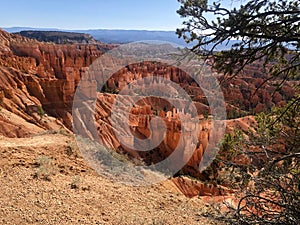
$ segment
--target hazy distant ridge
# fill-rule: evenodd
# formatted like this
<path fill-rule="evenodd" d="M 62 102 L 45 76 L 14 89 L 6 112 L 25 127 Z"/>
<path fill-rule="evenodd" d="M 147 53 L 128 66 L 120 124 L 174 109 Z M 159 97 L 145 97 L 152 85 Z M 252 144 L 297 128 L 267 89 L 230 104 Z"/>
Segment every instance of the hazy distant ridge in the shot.
<path fill-rule="evenodd" d="M 6 31 L 12 33 L 31 30 L 32 31 L 53 31 L 72 32 L 88 34 L 92 36 L 97 40 L 104 43 L 113 43 L 118 44 L 134 42 L 138 41 L 153 40 L 170 42 L 176 44 L 183 46 L 187 46 L 183 39 L 179 39 L 175 32 L 176 31 L 160 31 L 138 30 L 125 30 L 101 29 L 79 30 L 61 30 L 54 28 L 43 28 L 21 27 L 13 27 L 11 28 L 2 28 Z M 230 48 L 233 44 L 238 41 L 229 41 L 228 43 L 224 44 L 218 46 L 217 50 L 222 50 Z"/>
<path fill-rule="evenodd" d="M 90 44 L 94 44 L 98 42 L 93 38 L 93 36 L 88 34 L 82 33 L 73 32 L 57 31 L 36 31 L 32 30 L 34 31 L 25 31 L 17 32 L 17 34 L 19 34 L 25 37 L 35 39 L 39 41 L 50 42 L 52 42 L 58 44 L 70 44 L 75 43 Z"/>

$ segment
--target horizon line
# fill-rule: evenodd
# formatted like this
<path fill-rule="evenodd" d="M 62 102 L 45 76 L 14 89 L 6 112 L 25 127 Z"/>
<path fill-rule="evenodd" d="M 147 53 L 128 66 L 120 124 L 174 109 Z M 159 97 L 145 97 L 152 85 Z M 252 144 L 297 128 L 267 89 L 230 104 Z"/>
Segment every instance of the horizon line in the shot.
<path fill-rule="evenodd" d="M 49 31 L 53 30 L 62 31 L 84 31 L 101 30 L 108 30 L 125 31 L 153 31 L 170 32 L 176 32 L 176 28 L 175 30 L 151 29 L 147 29 L 129 28 L 89 28 L 77 29 L 71 28 L 73 29 L 65 28 L 47 27 L 42 27 L 20 26 L 15 26 L 5 27 L 0 26 L 0 28 L 5 29 L 41 29 L 46 30 L 44 29 L 49 29 Z"/>

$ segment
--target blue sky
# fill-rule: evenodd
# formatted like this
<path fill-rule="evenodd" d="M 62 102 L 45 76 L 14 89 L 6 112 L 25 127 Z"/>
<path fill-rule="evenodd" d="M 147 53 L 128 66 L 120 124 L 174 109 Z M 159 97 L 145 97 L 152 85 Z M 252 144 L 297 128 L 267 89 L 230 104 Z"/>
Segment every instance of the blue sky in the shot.
<path fill-rule="evenodd" d="M 182 21 L 176 11 L 181 5 L 175 0 L 79 0 L 7 0 L 2 2 L 1 1 L 0 27 L 14 27 L 18 26 L 25 27 L 51 28 L 72 29 L 135 29 L 158 30 L 174 30 L 181 26 Z"/>
<path fill-rule="evenodd" d="M 0 27 L 25 27 L 48 28 L 73 29 L 116 29 L 161 30 L 168 30 L 172 31 L 181 26 L 182 20 L 176 12 L 180 6 L 177 0 L 6 0 L 1 2 Z M 240 3 L 244 0 L 215 0 L 222 3 L 225 7 L 230 8 L 237 3 Z"/>

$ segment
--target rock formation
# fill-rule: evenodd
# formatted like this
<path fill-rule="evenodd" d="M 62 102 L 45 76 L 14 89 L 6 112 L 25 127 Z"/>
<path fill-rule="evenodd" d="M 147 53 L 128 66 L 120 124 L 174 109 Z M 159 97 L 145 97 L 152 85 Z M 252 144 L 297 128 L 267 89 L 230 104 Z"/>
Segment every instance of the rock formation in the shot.
<path fill-rule="evenodd" d="M 87 67 L 97 58 L 106 51 L 114 47 L 113 45 L 100 44 L 98 45 L 86 45 L 82 44 L 72 45 L 59 45 L 42 43 L 22 37 L 18 35 L 12 35 L 0 30 L 0 65 L 1 77 L 0 90 L 1 106 L 8 109 L 18 111 L 26 120 L 26 105 L 35 105 L 39 106 L 49 114 L 62 120 L 66 126 L 70 129 L 72 128 L 71 117 L 71 112 L 72 102 L 75 91 L 80 79 L 85 73 Z"/>

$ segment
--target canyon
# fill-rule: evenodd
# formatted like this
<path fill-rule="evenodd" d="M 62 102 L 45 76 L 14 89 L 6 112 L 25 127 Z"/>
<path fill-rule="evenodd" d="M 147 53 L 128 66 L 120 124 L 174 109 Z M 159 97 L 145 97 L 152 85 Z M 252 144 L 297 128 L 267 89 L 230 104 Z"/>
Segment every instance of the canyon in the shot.
<path fill-rule="evenodd" d="M 73 133 L 72 108 L 75 92 L 81 80 L 88 80 L 96 85 L 100 81 L 88 75 L 89 68 L 95 60 L 107 52 L 118 47 L 118 45 L 98 43 L 86 44 L 79 43 L 67 44 L 57 44 L 38 41 L 0 30 L 0 135 L 11 138 L 26 138 L 44 131 L 63 129 L 70 133 Z M 150 132 L 149 124 L 156 115 L 162 118 L 166 126 L 166 134 L 159 146 L 148 152 L 137 152 L 123 145 L 116 136 L 110 120 L 114 102 L 119 92 L 133 81 L 141 78 L 158 76 L 179 84 L 191 97 L 196 109 L 199 122 L 196 127 L 200 132 L 196 139 L 185 138 L 184 146 L 194 146 L 195 150 L 180 173 L 198 178 L 203 181 L 207 179 L 206 175 L 199 172 L 199 165 L 212 135 L 212 130 L 209 104 L 199 85 L 187 74 L 179 68 L 162 63 L 145 61 L 140 63 L 130 64 L 116 72 L 105 84 L 103 88 L 96 93 L 89 94 L 97 99 L 93 115 L 97 132 L 91 135 L 99 136 L 103 144 L 119 153 L 127 155 L 131 159 L 137 159 L 148 165 L 155 164 L 170 156 L 178 144 L 182 130 L 180 116 L 187 116 L 187 112 L 179 112 L 168 102 L 158 98 L 149 97 L 138 102 L 130 111 L 129 124 L 133 135 L 146 140 L 150 135 L 160 137 L 160 129 L 155 129 L 156 134 Z M 243 74 L 228 81 L 224 81 L 221 86 L 226 103 L 226 108 L 228 117 L 226 131 L 231 133 L 236 128 L 242 129 L 246 133 L 255 122 L 251 113 L 257 113 L 268 110 L 274 106 L 282 106 L 295 95 L 292 82 L 287 82 L 280 91 L 276 92 L 276 86 L 267 83 L 263 88 L 258 89 L 268 76 L 260 63 L 248 65 Z M 185 195 L 190 197 L 201 194 L 206 195 L 221 195 L 218 187 L 207 189 L 202 184 L 185 186 L 183 178 L 173 178 L 174 182 Z M 222 74 L 216 74 L 217 79 L 222 80 Z M 89 131 L 85 130 L 87 137 L 91 137 Z M 213 59 L 208 59 L 207 64 L 211 64 Z M 126 105 L 125 99 L 122 104 Z M 190 188 L 189 192 L 186 187 Z"/>

